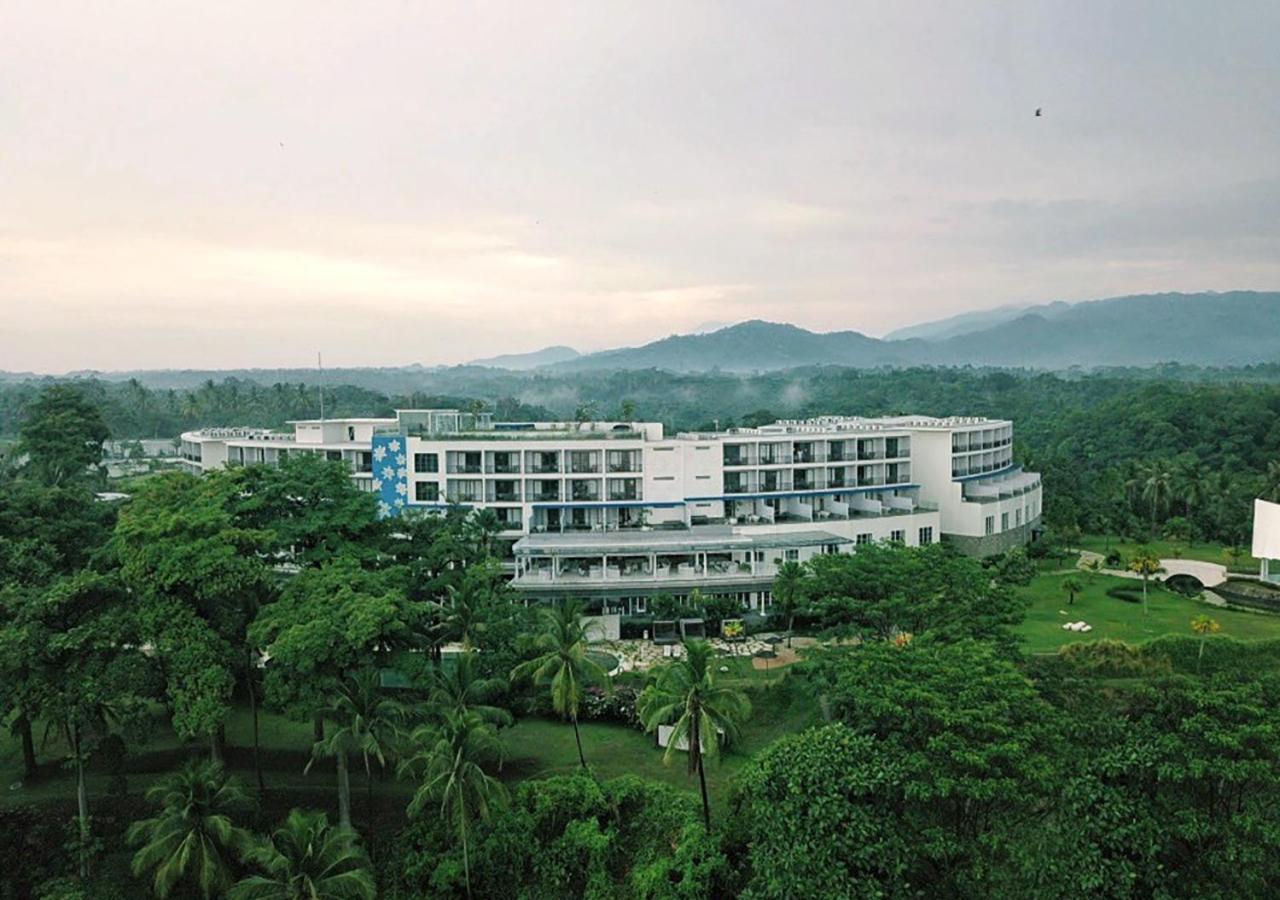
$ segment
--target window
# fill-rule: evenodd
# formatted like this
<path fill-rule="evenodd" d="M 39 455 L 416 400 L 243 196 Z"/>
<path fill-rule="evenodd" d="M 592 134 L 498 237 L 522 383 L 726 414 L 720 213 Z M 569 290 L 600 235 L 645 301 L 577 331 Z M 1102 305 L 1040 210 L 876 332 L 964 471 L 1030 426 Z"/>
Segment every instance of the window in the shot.
<path fill-rule="evenodd" d="M 326 459 L 332 461 L 342 461 L 342 455 L 341 451 L 335 450 L 325 450 Z"/>
<path fill-rule="evenodd" d="M 890 536 L 890 540 L 897 543 L 905 543 L 906 540 L 905 535 L 905 530 L 892 530 Z"/>
<path fill-rule="evenodd" d="M 994 533 L 994 516 L 985 516 L 985 535 L 991 535 Z"/>
<path fill-rule="evenodd" d="M 856 535 L 855 545 L 868 545 L 872 543 L 872 533 L 861 533 Z"/>
<path fill-rule="evenodd" d="M 1009 516 L 1008 512 L 1001 513 L 1001 531 L 1007 531 L 1009 528 Z"/>
<path fill-rule="evenodd" d="M 920 545 L 928 545 L 933 543 L 933 527 L 924 527 L 919 529 L 918 536 Z"/>
<path fill-rule="evenodd" d="M 1022 524 L 1023 512 L 1022 508 L 1020 507 L 1015 510 L 1015 525 L 1019 526 Z"/>
<path fill-rule="evenodd" d="M 419 502 L 437 502 L 439 499 L 439 484 L 432 482 L 415 482 L 415 500 Z"/>
<path fill-rule="evenodd" d="M 437 473 L 439 470 L 438 455 L 434 453 L 414 453 L 414 471 L 418 473 Z"/>
<path fill-rule="evenodd" d="M 355 426 L 347 426 L 347 437 L 348 441 L 355 441 L 356 437 L 355 430 Z"/>
<path fill-rule="evenodd" d="M 786 549 L 784 552 L 784 557 L 785 561 L 791 562 L 799 560 L 799 549 Z"/>

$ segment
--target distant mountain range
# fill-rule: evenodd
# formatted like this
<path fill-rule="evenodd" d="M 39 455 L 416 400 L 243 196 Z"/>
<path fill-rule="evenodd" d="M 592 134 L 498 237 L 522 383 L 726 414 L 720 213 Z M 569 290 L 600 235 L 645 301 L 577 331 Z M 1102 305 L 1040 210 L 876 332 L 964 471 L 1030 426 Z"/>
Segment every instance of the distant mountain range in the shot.
<path fill-rule="evenodd" d="M 399 367 L 328 369 L 149 370 L 121 372 L 74 372 L 67 375 L 119 381 L 134 378 L 151 387 L 194 388 L 209 379 L 238 378 L 265 383 L 317 383 L 352 385 L 393 393 L 443 389 L 454 381 L 443 377 L 448 373 L 473 381 L 495 380 L 507 372 L 536 372 L 550 375 L 653 368 L 679 372 L 711 371 L 756 372 L 817 365 L 869 368 L 916 366 L 979 366 L 1054 369 L 1152 365 L 1169 362 L 1205 366 L 1233 366 L 1280 361 L 1280 292 L 1242 292 L 1140 295 L 1069 304 L 1064 302 L 970 313 L 900 329 L 880 340 L 852 330 L 817 333 L 789 324 L 754 321 L 669 337 L 638 346 L 582 354 L 568 346 L 553 346 L 529 353 L 504 354 L 455 367 L 411 365 Z M 0 381 L 26 379 L 27 373 L 0 373 Z"/>
<path fill-rule="evenodd" d="M 1063 302 L 971 313 L 897 330 L 882 340 L 853 331 L 815 333 L 793 325 L 752 320 L 702 334 L 673 335 L 641 346 L 600 351 L 541 366 L 544 371 L 567 372 L 654 368 L 676 371 L 766 371 L 808 365 L 835 365 L 870 368 L 919 365 L 964 365 L 1055 369 L 1106 366 L 1143 366 L 1166 362 L 1218 366 L 1280 361 L 1280 292 L 1232 292 L 1222 293 L 1141 295 L 1070 304 Z"/>
<path fill-rule="evenodd" d="M 545 348 L 534 352 L 507 354 L 472 361 L 467 365 L 514 370 L 527 370 L 571 360 L 578 358 L 581 354 L 568 346 L 557 345 Z"/>

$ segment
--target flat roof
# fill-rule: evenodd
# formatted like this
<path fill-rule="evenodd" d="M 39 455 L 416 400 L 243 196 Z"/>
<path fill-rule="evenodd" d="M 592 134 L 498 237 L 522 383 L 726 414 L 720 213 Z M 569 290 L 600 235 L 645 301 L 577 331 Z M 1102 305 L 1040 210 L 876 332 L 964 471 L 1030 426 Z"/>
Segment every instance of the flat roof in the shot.
<path fill-rule="evenodd" d="M 811 530 L 756 534 L 744 534 L 730 526 L 708 525 L 682 529 L 639 531 L 542 533 L 525 536 L 514 544 L 514 552 L 544 555 L 580 552 L 620 554 L 646 552 L 671 553 L 702 551 L 800 547 L 828 544 L 852 544 L 853 539 L 822 530 Z"/>

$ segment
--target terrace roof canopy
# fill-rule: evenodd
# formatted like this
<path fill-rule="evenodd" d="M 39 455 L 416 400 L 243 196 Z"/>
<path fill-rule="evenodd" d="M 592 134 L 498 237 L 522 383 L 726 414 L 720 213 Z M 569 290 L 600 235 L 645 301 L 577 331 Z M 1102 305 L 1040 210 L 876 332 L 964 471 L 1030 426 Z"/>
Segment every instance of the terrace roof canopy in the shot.
<path fill-rule="evenodd" d="M 746 535 L 736 532 L 731 526 L 698 526 L 685 530 L 660 531 L 556 533 L 527 535 L 515 543 L 514 550 L 517 554 L 545 556 L 645 553 L 683 553 L 797 548 L 832 544 L 851 545 L 853 539 L 822 530 L 808 530 L 779 533 Z"/>

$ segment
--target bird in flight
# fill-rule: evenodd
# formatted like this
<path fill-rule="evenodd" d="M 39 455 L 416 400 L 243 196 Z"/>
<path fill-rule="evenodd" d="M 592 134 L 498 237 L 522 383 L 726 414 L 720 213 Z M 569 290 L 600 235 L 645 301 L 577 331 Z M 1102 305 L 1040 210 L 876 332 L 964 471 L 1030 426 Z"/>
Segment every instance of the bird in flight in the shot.
<path fill-rule="evenodd" d="M 1042 115 L 1042 108 L 1036 108 L 1035 113 L 1035 117 L 1041 117 Z"/>

